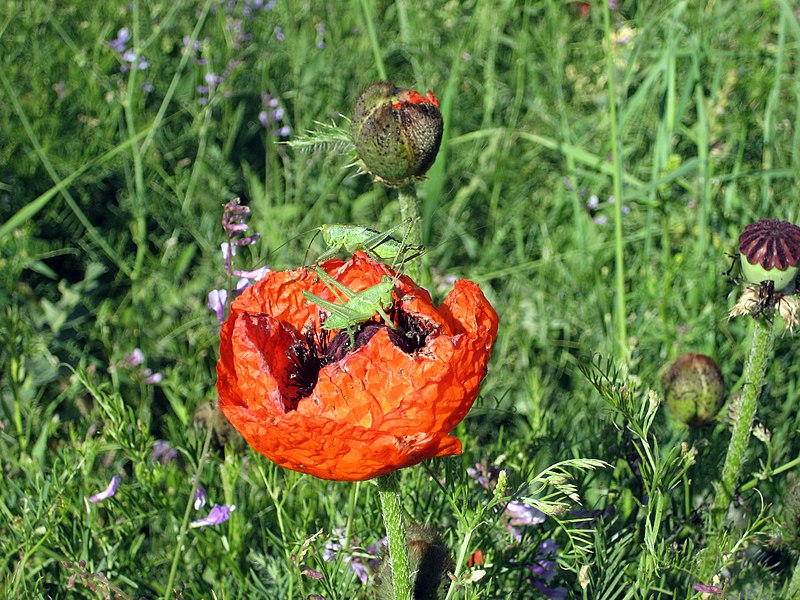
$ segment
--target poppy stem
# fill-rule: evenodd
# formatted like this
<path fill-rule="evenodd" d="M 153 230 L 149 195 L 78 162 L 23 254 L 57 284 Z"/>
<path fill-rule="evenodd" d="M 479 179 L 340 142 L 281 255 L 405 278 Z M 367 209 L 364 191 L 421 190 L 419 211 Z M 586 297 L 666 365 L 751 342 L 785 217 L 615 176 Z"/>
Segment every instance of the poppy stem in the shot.
<path fill-rule="evenodd" d="M 378 489 L 388 541 L 389 558 L 391 567 L 392 587 L 394 600 L 412 600 L 412 587 L 408 551 L 408 540 L 402 512 L 398 486 L 399 477 L 395 471 L 377 479 Z"/>
<path fill-rule="evenodd" d="M 713 519 L 712 524 L 715 529 L 719 528 L 732 498 L 741 470 L 749 440 L 752 424 L 758 404 L 758 400 L 772 353 L 775 327 L 772 319 L 758 318 L 753 320 L 755 325 L 750 353 L 743 376 L 744 385 L 740 404 L 737 408 L 733 429 L 717 493 L 712 510 Z"/>
<path fill-rule="evenodd" d="M 405 242 L 410 245 L 420 245 L 422 238 L 422 224 L 419 212 L 419 204 L 415 184 L 411 183 L 399 188 L 398 198 L 400 207 L 400 215 L 402 220 L 410 223 L 408 232 Z M 421 268 L 421 257 L 409 260 L 404 263 L 408 276 L 422 285 L 426 284 L 420 280 Z"/>

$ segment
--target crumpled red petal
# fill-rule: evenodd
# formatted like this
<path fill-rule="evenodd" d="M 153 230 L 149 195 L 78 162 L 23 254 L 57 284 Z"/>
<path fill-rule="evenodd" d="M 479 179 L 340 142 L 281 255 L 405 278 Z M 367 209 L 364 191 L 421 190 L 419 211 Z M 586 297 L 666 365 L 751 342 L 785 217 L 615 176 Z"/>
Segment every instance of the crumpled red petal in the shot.
<path fill-rule="evenodd" d="M 475 283 L 459 280 L 440 308 L 433 305 L 428 293 L 403 275 L 395 285 L 403 310 L 433 330 L 423 347 L 408 355 L 390 340 L 388 329 L 381 329 L 363 347 L 320 369 L 314 390 L 300 400 L 291 400 L 292 368 L 289 349 L 305 326 L 320 330 L 320 308 L 304 299 L 303 290 L 334 300 L 332 294 L 311 268 L 271 273 L 247 290 L 233 303 L 231 314 L 222 327 L 217 386 L 223 413 L 253 448 L 281 466 L 331 480 L 365 480 L 432 458 L 461 453 L 461 442 L 448 434 L 462 420 L 477 397 L 498 329 L 498 316 Z M 396 275 L 385 265 L 357 252 L 349 262 L 327 261 L 321 267 L 348 288 L 357 292 L 380 282 L 383 275 Z"/>

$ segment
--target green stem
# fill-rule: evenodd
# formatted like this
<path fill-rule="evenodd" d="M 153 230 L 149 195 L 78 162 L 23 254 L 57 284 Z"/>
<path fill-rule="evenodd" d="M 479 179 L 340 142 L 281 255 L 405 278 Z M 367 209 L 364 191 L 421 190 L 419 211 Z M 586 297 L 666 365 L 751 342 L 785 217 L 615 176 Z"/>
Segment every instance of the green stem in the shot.
<path fill-rule="evenodd" d="M 412 245 L 421 245 L 422 233 L 421 220 L 419 210 L 419 203 L 415 184 L 412 183 L 399 188 L 399 198 L 401 220 L 410 222 L 410 229 L 406 238 L 406 243 Z M 421 275 L 426 270 L 421 268 L 421 257 L 407 261 L 405 264 L 407 274 L 415 281 L 421 285 L 426 286 L 428 282 L 419 280 Z"/>
<path fill-rule="evenodd" d="M 757 409 L 758 400 L 768 365 L 773 353 L 774 329 L 774 322 L 764 318 L 755 319 L 755 324 L 750 353 L 743 377 L 744 385 L 740 404 L 736 412 L 736 416 L 719 486 L 712 510 L 714 528 L 718 529 L 721 525 L 730 502 L 736 488 L 736 483 L 740 475 L 748 444 L 753 420 Z"/>
<path fill-rule="evenodd" d="M 408 552 L 408 540 L 403 518 L 402 510 L 398 488 L 399 475 L 394 471 L 377 479 L 378 489 L 388 541 L 389 558 L 391 566 L 392 588 L 394 592 L 393 600 L 412 600 L 412 585 Z"/>
<path fill-rule="evenodd" d="M 206 435 L 194 478 L 194 482 L 186 505 L 179 533 L 167 582 L 164 589 L 164 600 L 168 600 L 174 596 L 173 586 L 177 573 L 179 561 L 184 552 L 184 542 L 186 534 L 189 528 L 190 517 L 194 502 L 195 495 L 200 482 L 202 472 L 207 458 L 211 440 L 213 435 L 213 426 L 209 425 L 207 430 Z"/>
<path fill-rule="evenodd" d="M 361 0 L 360 3 L 371 47 L 372 47 L 376 70 L 378 71 L 378 75 L 381 80 L 387 80 L 386 69 L 383 62 L 380 45 L 378 41 L 372 14 L 372 8 L 369 0 Z"/>
<path fill-rule="evenodd" d="M 615 273 L 615 310 L 616 348 L 625 363 L 628 363 L 629 353 L 626 324 L 626 300 L 624 250 L 624 243 L 622 227 L 622 208 L 623 202 L 622 179 L 622 158 L 616 111 L 617 97 L 615 85 L 615 49 L 614 42 L 611 38 L 610 12 L 607 2 L 603 2 L 604 35 L 607 46 L 607 62 L 609 130 L 613 166 L 612 177 L 612 185 L 614 193 Z"/>

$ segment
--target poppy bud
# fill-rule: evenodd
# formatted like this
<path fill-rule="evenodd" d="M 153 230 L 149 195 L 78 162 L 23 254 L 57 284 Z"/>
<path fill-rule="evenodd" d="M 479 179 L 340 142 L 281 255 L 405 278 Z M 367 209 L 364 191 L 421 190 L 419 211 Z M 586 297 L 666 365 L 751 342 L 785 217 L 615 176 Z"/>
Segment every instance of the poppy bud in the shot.
<path fill-rule="evenodd" d="M 722 373 L 714 360 L 702 354 L 689 353 L 676 358 L 663 378 L 666 405 L 675 419 L 683 423 L 693 425 L 703 424 L 711 421 L 723 405 L 726 391 Z"/>
<path fill-rule="evenodd" d="M 380 181 L 391 186 L 401 186 L 423 176 L 434 162 L 440 145 L 443 131 L 443 123 L 438 101 L 431 91 L 424 96 L 412 90 L 403 90 L 388 81 L 371 83 L 360 94 L 354 105 L 352 125 L 352 136 L 359 156 L 367 171 Z"/>
<path fill-rule="evenodd" d="M 758 284 L 764 281 L 774 281 L 774 291 L 781 291 L 788 287 L 796 278 L 800 261 L 800 227 L 788 222 L 775 219 L 763 219 L 747 226 L 739 237 L 739 246 L 742 269 L 745 277 L 750 283 Z"/>
<path fill-rule="evenodd" d="M 414 575 L 413 596 L 414 600 L 439 600 L 445 598 L 450 582 L 447 573 L 455 568 L 447 547 L 441 537 L 435 530 L 415 524 L 410 524 L 407 531 L 410 569 Z M 386 556 L 381 561 L 378 572 L 377 582 L 378 588 L 378 596 L 380 600 L 395 598 L 392 586 L 391 567 L 390 562 Z"/>
<path fill-rule="evenodd" d="M 788 481 L 788 487 L 784 502 L 782 520 L 784 541 L 788 544 L 790 548 L 796 552 L 800 551 L 800 478 L 790 475 Z"/>

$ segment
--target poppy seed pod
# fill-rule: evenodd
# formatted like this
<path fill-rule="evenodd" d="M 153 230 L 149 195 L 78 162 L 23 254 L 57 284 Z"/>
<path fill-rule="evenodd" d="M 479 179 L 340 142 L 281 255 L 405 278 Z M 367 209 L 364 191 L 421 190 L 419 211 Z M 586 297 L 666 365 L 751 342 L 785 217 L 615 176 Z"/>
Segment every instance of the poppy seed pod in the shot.
<path fill-rule="evenodd" d="M 443 122 L 438 101 L 431 91 L 424 96 L 412 90 L 404 90 L 389 82 L 382 81 L 370 84 L 360 94 L 354 105 L 352 124 L 352 136 L 359 156 L 367 171 L 380 181 L 391 186 L 401 186 L 423 176 L 432 165 L 438 152 L 443 132 Z"/>
<path fill-rule="evenodd" d="M 666 405 L 675 419 L 683 423 L 693 425 L 703 424 L 712 420 L 723 405 L 726 391 L 722 373 L 714 360 L 702 354 L 690 353 L 677 357 L 664 376 L 662 381 L 664 389 Z"/>
<path fill-rule="evenodd" d="M 764 281 L 774 281 L 774 291 L 781 291 L 788 287 L 796 278 L 800 261 L 800 227 L 788 222 L 775 219 L 763 219 L 747 226 L 739 237 L 739 247 L 743 274 L 750 283 L 758 284 Z"/>

